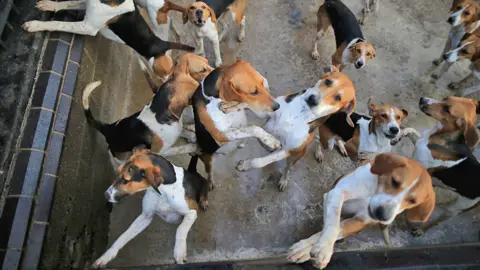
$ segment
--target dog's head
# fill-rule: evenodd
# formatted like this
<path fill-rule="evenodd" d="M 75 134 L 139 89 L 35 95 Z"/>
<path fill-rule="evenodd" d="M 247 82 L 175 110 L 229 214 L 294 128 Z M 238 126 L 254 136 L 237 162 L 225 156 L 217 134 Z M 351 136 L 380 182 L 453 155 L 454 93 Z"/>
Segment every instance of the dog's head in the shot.
<path fill-rule="evenodd" d="M 205 58 L 197 55 L 193 53 L 185 53 L 178 57 L 177 64 L 173 72 L 174 76 L 181 74 L 188 74 L 198 82 L 203 81 L 206 77 L 213 69 L 208 63 L 208 60 Z"/>
<path fill-rule="evenodd" d="M 453 12 L 448 16 L 447 22 L 453 26 L 457 26 L 461 24 L 477 22 L 479 19 L 480 6 L 477 4 L 475 0 L 454 0 L 451 7 L 450 11 Z"/>
<path fill-rule="evenodd" d="M 451 63 L 455 62 L 461 59 L 468 59 L 472 61 L 472 62 L 478 60 L 480 57 L 480 39 L 475 35 L 468 33 L 466 33 L 457 47 L 449 51 L 442 56 L 447 61 Z"/>
<path fill-rule="evenodd" d="M 376 52 L 372 44 L 369 43 L 365 41 L 361 41 L 354 44 L 349 48 L 351 55 L 355 68 L 359 69 L 365 66 L 366 62 L 367 61 L 374 58 L 376 56 Z"/>
<path fill-rule="evenodd" d="M 234 101 L 247 104 L 249 108 L 257 112 L 262 113 L 276 111 L 280 106 L 275 100 L 275 99 L 269 92 L 264 83 L 263 77 L 248 63 L 242 60 L 237 60 L 235 63 L 225 68 L 220 79 L 217 82 L 217 87 L 219 90 L 219 95 L 222 100 L 227 102 Z"/>
<path fill-rule="evenodd" d="M 183 22 L 184 24 L 188 22 L 189 21 L 193 24 L 198 27 L 200 27 L 204 26 L 207 21 L 210 20 L 214 23 L 216 23 L 217 19 L 214 10 L 209 7 L 206 3 L 200 1 L 196 1 L 187 6 L 186 10 L 183 15 Z"/>
<path fill-rule="evenodd" d="M 176 181 L 173 166 L 168 161 L 157 155 L 152 154 L 149 150 L 140 147 L 135 149 L 133 155 L 126 161 L 119 166 L 117 173 L 117 178 L 111 186 L 105 191 L 105 196 L 108 201 L 114 203 L 118 202 L 128 196 L 147 189 L 151 188 L 160 193 L 158 187 L 163 184 L 170 184 Z"/>
<path fill-rule="evenodd" d="M 347 121 L 349 125 L 354 126 L 350 116 L 354 111 L 356 103 L 355 90 L 354 85 L 347 75 L 341 72 L 334 66 L 331 66 L 326 69 L 326 74 L 318 81 L 316 85 L 309 89 L 307 89 L 303 96 L 306 102 L 317 119 L 328 116 L 342 110 L 347 113 Z"/>
<path fill-rule="evenodd" d="M 432 181 L 430 175 L 417 161 L 394 154 L 380 154 L 374 159 L 371 169 L 371 173 L 378 175 L 378 185 L 375 193 L 370 199 L 368 209 L 368 213 L 372 219 L 385 224 L 391 223 L 397 215 L 406 210 L 408 219 L 413 222 L 424 222 L 428 219 L 434 208 L 435 202 L 435 194 L 432 185 Z"/>
<path fill-rule="evenodd" d="M 480 139 L 477 128 L 475 127 L 477 116 L 480 112 L 480 102 L 472 99 L 463 98 L 461 97 L 450 96 L 439 101 L 430 98 L 422 97 L 419 102 L 419 107 L 421 111 L 439 121 L 442 126 L 441 131 L 453 132 L 452 137 L 456 131 L 464 136 L 466 144 L 471 148 L 475 147 L 478 143 Z"/>
<path fill-rule="evenodd" d="M 395 138 L 398 134 L 400 130 L 400 125 L 404 119 L 406 119 L 408 115 L 408 111 L 404 109 L 400 109 L 394 106 L 388 105 L 382 105 L 378 106 L 373 103 L 373 96 L 368 99 L 369 113 L 372 118 L 372 122 L 371 129 L 372 128 L 371 132 L 383 132 L 384 136 L 390 139 Z"/>
<path fill-rule="evenodd" d="M 153 58 L 152 68 L 155 74 L 160 77 L 164 81 L 166 81 L 172 72 L 172 71 L 174 67 L 174 61 L 167 55 L 163 55 Z"/>

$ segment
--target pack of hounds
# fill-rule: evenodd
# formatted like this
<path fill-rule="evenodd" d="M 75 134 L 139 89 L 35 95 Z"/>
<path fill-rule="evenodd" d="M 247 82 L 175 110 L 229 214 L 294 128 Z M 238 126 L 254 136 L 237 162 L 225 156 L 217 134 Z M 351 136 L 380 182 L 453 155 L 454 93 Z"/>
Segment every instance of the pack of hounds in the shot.
<path fill-rule="evenodd" d="M 154 95 L 151 102 L 138 112 L 109 125 L 93 117 L 89 104 L 89 96 L 102 82 L 93 82 L 84 89 L 82 101 L 87 119 L 106 139 L 113 166 L 117 169 L 117 178 L 105 193 L 107 200 L 113 203 L 145 189 L 142 213 L 100 258 L 93 263 L 94 268 L 106 267 L 124 245 L 145 229 L 156 214 L 167 222 L 179 223 L 175 238 L 174 257 L 176 263 L 186 263 L 187 235 L 199 212 L 208 208 L 208 193 L 215 185 L 212 162 L 228 142 L 255 137 L 271 154 L 240 161 L 236 168 L 240 171 L 256 170 L 282 160 L 288 163 L 278 182 L 280 192 L 288 187 L 288 172 L 303 157 L 317 130 L 320 138 L 315 154 L 318 161 L 322 161 L 324 150 L 338 149 L 340 153 L 358 164 L 357 168 L 337 179 L 331 190 L 324 194 L 323 230 L 292 245 L 286 256 L 292 263 L 301 263 L 311 259 L 316 267 L 325 268 L 333 255 L 335 241 L 359 232 L 368 225 L 378 224 L 383 233 L 386 244 L 390 244 L 388 228 L 397 215 L 406 211 L 413 235 L 420 236 L 424 230 L 475 205 L 480 201 L 479 160 L 472 154 L 480 139 L 475 119 L 480 112 L 480 101 L 463 97 L 480 89 L 480 53 L 480 5 L 474 0 L 454 0 L 447 21 L 451 27 L 443 53 L 432 63 L 439 67 L 431 76 L 436 79 L 440 77 L 459 59 L 471 60 L 471 74 L 459 82 L 448 85 L 460 94 L 439 100 L 422 97 L 418 106 L 423 113 L 437 120 L 434 127 L 420 134 L 414 128 L 403 128 L 402 123 L 408 116 L 407 110 L 391 105 L 377 105 L 371 97 L 368 101 L 369 116 L 354 113 L 357 102 L 354 83 L 342 71 L 348 64 L 360 69 L 377 56 L 374 47 L 362 33 L 360 25 L 378 8 L 378 0 L 366 0 L 360 21 L 341 0 L 325 0 L 317 12 L 317 31 L 311 55 L 314 60 L 319 58 L 317 43 L 331 27 L 334 31 L 337 48 L 325 73 L 311 88 L 284 96 L 274 97 L 270 94 L 267 80 L 247 62 L 239 60 L 230 65 L 223 65 L 219 44 L 230 30 L 236 27 L 238 42 L 245 39 L 247 0 L 214 0 L 196 1 L 185 7 L 166 0 L 88 0 L 57 2 L 40 0 L 36 7 L 43 11 L 86 10 L 84 20 L 78 22 L 30 21 L 23 24 L 26 31 L 61 31 L 93 36 L 98 32 L 108 38 L 127 45 L 134 49 Z M 185 27 L 194 37 L 195 47 L 168 41 L 171 21 L 168 11 L 181 11 Z M 439 206 L 443 213 L 435 220 L 428 219 L 435 207 L 434 186 L 450 189 L 460 194 L 455 202 Z M 411 159 L 390 153 L 394 145 L 406 136 L 416 145 Z M 189 153 L 192 157 L 187 170 L 168 162 L 164 157 Z M 204 57 L 204 37 L 213 43 L 215 69 Z M 246 109 L 267 120 L 263 126 L 248 124 Z M 198 158 L 203 162 L 207 176 L 203 177 L 196 172 Z M 173 61 L 170 53 L 172 49 L 187 51 Z M 134 152 L 127 160 L 120 160 L 115 156 L 127 152 Z M 149 23 L 142 16 L 137 5 L 147 10 Z M 180 137 L 187 139 L 189 144 L 175 145 Z"/>

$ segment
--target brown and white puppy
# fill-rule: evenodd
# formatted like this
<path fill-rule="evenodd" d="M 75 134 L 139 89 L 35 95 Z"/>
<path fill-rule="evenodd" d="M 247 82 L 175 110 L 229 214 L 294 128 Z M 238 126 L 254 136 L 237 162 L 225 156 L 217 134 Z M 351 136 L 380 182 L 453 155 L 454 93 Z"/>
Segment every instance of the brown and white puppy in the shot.
<path fill-rule="evenodd" d="M 214 187 L 214 178 L 212 168 L 212 162 L 218 151 L 225 152 L 230 151 L 220 147 L 231 141 L 254 137 L 261 141 L 263 145 L 272 150 L 278 149 L 282 146 L 279 141 L 260 127 L 248 125 L 245 109 L 225 111 L 223 104 L 235 103 L 242 108 L 247 107 L 255 113 L 263 114 L 278 110 L 280 106 L 271 95 L 268 90 L 268 85 L 265 79 L 248 63 L 238 59 L 234 64 L 216 69 L 209 74 L 197 89 L 192 99 L 194 112 L 197 145 L 190 145 L 203 153 L 198 156 L 203 161 L 210 185 L 210 189 Z"/>
<path fill-rule="evenodd" d="M 477 116 L 480 112 L 480 101 L 458 97 L 450 96 L 440 101 L 424 97 L 420 99 L 419 106 L 422 112 L 438 121 L 435 127 L 424 132 L 422 137 L 416 141 L 413 158 L 419 162 L 429 171 L 433 178 L 435 186 L 449 189 L 454 191 L 460 195 L 455 202 L 441 207 L 444 211 L 438 219 L 430 221 L 422 227 L 428 228 L 440 222 L 474 206 L 480 201 L 480 184 L 478 180 L 480 173 L 480 164 L 473 151 L 480 141 L 480 135 L 476 125 Z M 414 228 L 413 234 L 418 235 L 423 232 L 418 228 Z"/>
<path fill-rule="evenodd" d="M 187 28 L 191 30 L 196 42 L 197 49 L 196 53 L 203 56 L 205 55 L 203 39 L 205 36 L 212 42 L 215 56 L 215 67 L 219 67 L 222 63 L 219 43 L 220 43 L 232 24 L 240 25 L 240 31 L 238 35 L 238 41 L 243 41 L 245 34 L 245 17 L 244 15 L 247 4 L 247 0 L 205 0 L 203 1 L 196 1 L 187 6 L 187 10 L 184 14 L 183 21 Z M 219 29 L 217 23 L 221 25 L 222 33 L 218 33 Z"/>
<path fill-rule="evenodd" d="M 453 50 L 458 47 L 463 37 L 467 33 L 475 33 L 476 35 L 480 34 L 479 30 L 480 22 L 480 7 L 476 0 L 453 0 L 452 5 L 450 9 L 451 13 L 446 21 L 453 26 L 452 27 L 448 34 L 448 37 L 443 50 L 439 58 L 435 59 L 432 63 L 436 66 L 438 66 L 444 62 L 446 53 Z M 453 62 L 447 61 L 446 63 L 432 74 L 432 78 L 437 79 L 441 77 L 451 66 Z"/>
<path fill-rule="evenodd" d="M 379 0 L 364 0 L 365 7 L 362 10 L 362 17 L 359 21 L 359 23 L 363 25 L 366 21 L 370 14 L 370 13 L 375 12 L 375 13 L 378 12 L 379 6 Z"/>
<path fill-rule="evenodd" d="M 315 153 L 317 159 L 320 163 L 323 158 L 322 148 L 332 150 L 336 144 L 342 154 L 355 161 L 362 158 L 357 155 L 360 153 L 374 153 L 378 154 L 391 152 L 392 145 L 399 141 L 399 137 L 407 136 L 411 132 L 418 134 L 413 128 L 400 129 L 401 123 L 407 118 L 408 114 L 407 110 L 398 108 L 389 104 L 377 106 L 372 102 L 373 96 L 368 100 L 369 112 L 369 116 L 352 113 L 350 116 L 354 124 L 353 128 L 345 120 L 345 112 L 340 112 L 330 116 L 325 122 L 320 124 L 318 129 L 320 138 L 320 142 Z"/>
<path fill-rule="evenodd" d="M 446 65 L 450 65 L 457 61 L 461 59 L 467 59 L 471 61 L 470 67 L 472 72 L 467 76 L 458 82 L 452 82 L 447 86 L 453 90 L 457 90 L 461 88 L 465 88 L 462 91 L 462 96 L 468 95 L 480 90 L 480 83 L 478 82 L 480 79 L 480 38 L 474 34 L 467 33 L 463 37 L 457 47 L 452 50 L 445 53 L 443 57 L 445 58 L 447 62 L 444 66 Z"/>
<path fill-rule="evenodd" d="M 175 237 L 174 258 L 176 263 L 182 264 L 186 261 L 187 253 L 187 245 L 186 241 L 189 230 L 195 221 L 200 207 L 204 210 L 208 207 L 208 188 L 206 180 L 196 172 L 196 166 L 189 166 L 188 170 L 175 166 L 164 158 L 145 149 L 136 149 L 132 156 L 119 167 L 116 180 L 105 193 L 106 200 L 114 204 L 130 195 L 146 190 L 142 204 L 142 212 L 130 226 L 99 259 L 94 262 L 92 268 L 104 268 L 109 262 L 115 258 L 120 249 L 150 225 L 150 224 L 156 214 L 166 222 L 179 224 Z"/>
<path fill-rule="evenodd" d="M 371 44 L 367 42 L 364 38 L 358 22 L 354 15 L 348 7 L 344 5 L 341 0 L 326 0 L 324 4 L 319 7 L 317 14 L 317 35 L 314 44 L 312 54 L 313 59 L 319 59 L 318 46 L 318 42 L 332 25 L 335 35 L 337 50 L 332 57 L 332 64 L 342 71 L 345 66 L 352 63 L 358 69 L 362 68 L 368 60 L 373 59 L 376 55 L 375 50 Z"/>
<path fill-rule="evenodd" d="M 191 98 L 200 82 L 214 69 L 208 65 L 208 61 L 204 58 L 192 53 L 186 53 L 179 58 L 179 62 L 175 68 L 172 78 L 161 86 L 154 96 L 151 103 L 147 105 L 144 109 L 128 117 L 122 119 L 111 124 L 104 123 L 94 118 L 90 110 L 89 103 L 89 97 L 93 90 L 101 84 L 101 82 L 95 82 L 88 85 L 85 89 L 83 95 L 83 104 L 87 120 L 98 130 L 105 136 L 112 157 L 119 153 L 131 151 L 135 147 L 139 145 L 145 145 L 155 153 L 164 153 L 174 145 L 183 130 L 182 114 L 185 107 L 191 104 Z M 114 166 L 119 162 L 113 162 Z"/>
<path fill-rule="evenodd" d="M 383 232 L 387 235 L 387 226 L 392 223 L 396 216 L 406 210 L 409 221 L 424 221 L 428 219 L 434 209 L 435 201 L 435 194 L 433 190 L 431 177 L 425 169 L 417 162 L 408 158 L 392 154 L 380 154 L 372 161 L 366 162 L 356 169 L 337 180 L 332 189 L 324 195 L 324 226 L 323 230 L 293 245 L 288 251 L 288 260 L 295 263 L 301 263 L 311 259 L 316 267 L 324 268 L 329 263 L 334 250 L 334 245 L 336 241 L 357 233 L 364 229 L 368 225 L 379 224 Z M 341 222 L 341 215 L 349 216 Z"/>
<path fill-rule="evenodd" d="M 279 139 L 282 144 L 282 148 L 264 157 L 245 160 L 240 161 L 237 167 L 238 170 L 245 171 L 255 168 L 261 168 L 280 160 L 287 159 L 287 164 L 281 177 L 278 182 L 279 191 L 284 191 L 288 183 L 288 174 L 290 170 L 296 163 L 305 154 L 307 147 L 312 140 L 314 135 L 315 129 L 326 117 L 339 111 L 344 111 L 344 118 L 340 121 L 345 121 L 353 125 L 350 117 L 354 110 L 356 102 L 355 91 L 354 85 L 347 75 L 339 71 L 335 66 L 331 66 L 327 73 L 312 87 L 297 93 L 285 96 L 280 96 L 275 100 L 281 106 L 277 111 L 269 114 L 269 119 L 263 127 L 266 131 Z"/>

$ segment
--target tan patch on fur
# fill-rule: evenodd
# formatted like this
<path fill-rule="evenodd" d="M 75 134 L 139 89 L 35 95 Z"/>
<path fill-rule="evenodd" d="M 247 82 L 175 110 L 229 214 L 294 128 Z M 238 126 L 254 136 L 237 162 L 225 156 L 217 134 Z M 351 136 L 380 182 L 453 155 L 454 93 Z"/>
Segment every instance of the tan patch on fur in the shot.
<path fill-rule="evenodd" d="M 158 136 L 152 133 L 151 151 L 154 153 L 159 153 L 162 149 L 164 145 L 163 140 Z"/>
<path fill-rule="evenodd" d="M 344 51 L 346 48 L 347 44 L 343 43 L 335 52 L 332 56 L 332 64 L 337 67 L 341 71 L 343 70 L 344 66 L 342 59 L 342 55 Z"/>
<path fill-rule="evenodd" d="M 306 141 L 300 146 L 296 148 L 289 151 L 289 158 L 293 160 L 292 161 L 291 166 L 293 167 L 305 154 L 308 146 L 311 142 L 312 141 L 314 136 L 314 132 L 311 132 L 308 137 Z"/>
<path fill-rule="evenodd" d="M 455 12 L 456 12 L 464 8 L 465 8 L 461 15 L 461 22 L 466 24 L 475 22 L 479 20 L 480 18 L 479 14 L 480 10 L 480 8 L 476 1 L 472 0 L 454 0 L 452 4 L 450 11 Z"/>
<path fill-rule="evenodd" d="M 369 223 L 362 219 L 353 217 L 355 218 L 350 218 L 346 220 L 342 223 L 342 226 L 340 236 L 343 238 L 353 235 L 359 232 L 369 225 L 371 223 Z"/>
<path fill-rule="evenodd" d="M 173 60 L 169 56 L 165 55 L 161 55 L 163 56 L 156 57 L 154 60 L 153 65 L 153 70 L 156 75 L 162 78 L 166 77 L 170 75 L 174 66 Z"/>
<path fill-rule="evenodd" d="M 185 195 L 185 200 L 187 204 L 189 209 L 192 210 L 200 211 L 199 210 L 199 206 L 197 201 L 193 199 L 192 199 Z"/>
<path fill-rule="evenodd" d="M 358 59 L 363 56 L 364 57 L 366 61 L 373 59 L 376 55 L 376 52 L 372 45 L 367 42 L 356 42 L 358 43 L 352 45 L 349 49 L 351 52 L 351 62 L 355 62 Z"/>
<path fill-rule="evenodd" d="M 227 67 L 217 81 L 216 85 L 219 90 L 219 95 L 221 99 L 228 102 L 233 101 L 247 103 L 249 107 L 258 111 L 271 112 L 273 105 L 277 103 L 263 84 L 263 79 L 253 67 L 248 63 L 239 59 L 235 63 Z"/>
<path fill-rule="evenodd" d="M 200 121 L 203 125 L 205 128 L 216 142 L 220 146 L 229 141 L 225 134 L 216 128 L 215 124 L 206 110 L 205 104 L 200 104 L 197 108 L 199 116 Z"/>
<path fill-rule="evenodd" d="M 184 109 L 186 107 L 191 104 L 191 98 L 195 92 L 199 84 L 199 83 L 190 76 L 186 74 L 180 74 L 175 76 L 173 81 L 171 83 L 172 90 L 173 92 L 168 109 L 170 113 L 176 117 L 178 121 L 179 120 Z"/>
<path fill-rule="evenodd" d="M 324 5 L 321 5 L 318 10 L 317 13 L 317 32 L 321 30 L 325 33 L 329 28 L 331 26 L 331 22 L 327 13 L 326 12 Z"/>
<path fill-rule="evenodd" d="M 183 13 L 187 10 L 185 8 L 179 5 L 177 5 L 169 1 L 165 1 L 165 3 L 163 7 L 157 11 L 157 15 L 156 19 L 158 24 L 166 24 L 168 21 L 168 11 L 173 10 L 175 10 Z"/>
<path fill-rule="evenodd" d="M 193 24 L 195 24 L 195 13 L 197 9 L 202 9 L 203 11 L 203 15 L 202 20 L 207 21 L 210 17 L 212 22 L 216 24 L 217 18 L 215 13 L 206 3 L 199 1 L 192 3 L 186 7 L 186 10 L 183 15 L 183 21 L 184 25 L 187 21 L 189 21 Z"/>
<path fill-rule="evenodd" d="M 235 24 L 240 24 L 243 18 L 247 3 L 247 1 L 245 0 L 236 0 L 228 7 L 234 14 L 235 12 Z"/>
<path fill-rule="evenodd" d="M 198 82 L 202 81 L 214 69 L 208 64 L 208 60 L 205 58 L 197 55 L 193 53 L 184 53 L 180 55 L 177 62 L 178 62 L 173 71 L 173 75 L 176 76 L 180 74 L 187 74 L 191 77 Z"/>

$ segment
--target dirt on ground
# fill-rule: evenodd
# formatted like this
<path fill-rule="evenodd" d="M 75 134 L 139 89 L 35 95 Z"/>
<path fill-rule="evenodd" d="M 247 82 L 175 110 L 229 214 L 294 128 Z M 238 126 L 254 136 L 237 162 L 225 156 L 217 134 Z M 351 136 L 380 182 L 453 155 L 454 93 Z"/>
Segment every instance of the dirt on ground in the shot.
<path fill-rule="evenodd" d="M 279 192 L 276 183 L 270 180 L 270 175 L 279 170 L 275 165 L 245 173 L 236 171 L 235 166 L 239 160 L 268 154 L 255 139 L 245 140 L 246 146 L 214 161 L 216 187 L 210 194 L 210 207 L 208 211 L 200 213 L 188 236 L 188 262 L 253 259 L 279 255 L 295 242 L 322 229 L 323 195 L 331 186 L 334 180 L 356 165 L 335 151 L 325 152 L 325 160 L 320 165 L 314 158 L 314 143 L 310 146 L 306 155 L 291 172 L 289 185 L 285 192 Z M 388 103 L 408 110 L 409 114 L 407 125 L 422 131 L 432 126 L 435 122 L 418 110 L 418 101 L 421 96 L 441 98 L 451 94 L 446 86 L 451 80 L 457 81 L 465 74 L 468 63 L 455 64 L 449 73 L 436 82 L 431 83 L 432 60 L 440 55 L 450 26 L 445 21 L 452 0 L 426 0 L 413 2 L 397 0 L 381 0 L 378 14 L 373 14 L 362 28 L 365 38 L 375 46 L 377 57 L 360 70 L 348 66 L 345 70 L 354 83 L 357 91 L 357 113 L 367 113 L 367 101 L 370 96 L 375 96 L 375 103 Z M 323 73 L 323 68 L 327 66 L 335 49 L 334 32 L 329 32 L 319 44 L 320 60 L 313 60 L 310 55 L 316 30 L 316 11 L 322 1 L 300 0 L 264 0 L 260 1 L 249 1 L 246 13 L 246 39 L 241 43 L 221 44 L 225 63 L 233 62 L 235 58 L 241 58 L 249 62 L 267 79 L 273 95 L 281 95 L 302 90 L 315 84 Z M 173 253 L 176 225 L 168 224 L 156 217 L 151 225 L 122 249 L 111 266 L 143 266 L 173 263 Z M 471 242 L 477 241 L 480 222 L 480 211 L 478 208 L 443 223 L 427 232 L 424 237 L 414 238 L 409 233 L 404 215 L 399 216 L 391 227 L 392 247 L 426 244 Z M 109 237 L 109 246 L 124 232 L 141 211 L 142 195 L 137 195 L 114 207 L 111 217 Z M 378 227 L 372 227 L 336 245 L 336 250 L 373 249 L 385 246 Z M 137 95 L 124 95 L 130 99 L 117 103 L 122 109 L 102 114 L 102 120 L 113 121 L 141 109 L 150 97 L 144 82 L 138 84 L 144 89 Z M 174 28 L 182 42 L 193 45 L 192 40 L 186 35 L 179 14 L 174 14 Z M 107 87 L 111 81 L 122 92 L 121 79 L 112 73 L 95 75 L 96 79 L 102 79 Z M 407 156 L 412 156 L 413 146 L 410 141 L 404 140 L 394 148 L 394 152 Z M 357 16 L 361 15 L 363 0 L 344 0 L 346 4 Z M 190 156 L 171 158 L 176 165 L 187 166 Z M 447 201 L 453 198 L 452 194 L 440 191 L 437 195 L 438 201 Z M 210 41 L 205 40 L 207 55 L 213 66 Z M 110 99 L 104 95 L 101 101 L 96 103 L 97 109 L 103 103 L 109 103 Z M 139 69 L 133 57 L 128 68 Z M 124 66 L 108 66 L 108 69 L 120 69 Z M 174 1 L 186 3 L 190 1 Z"/>

